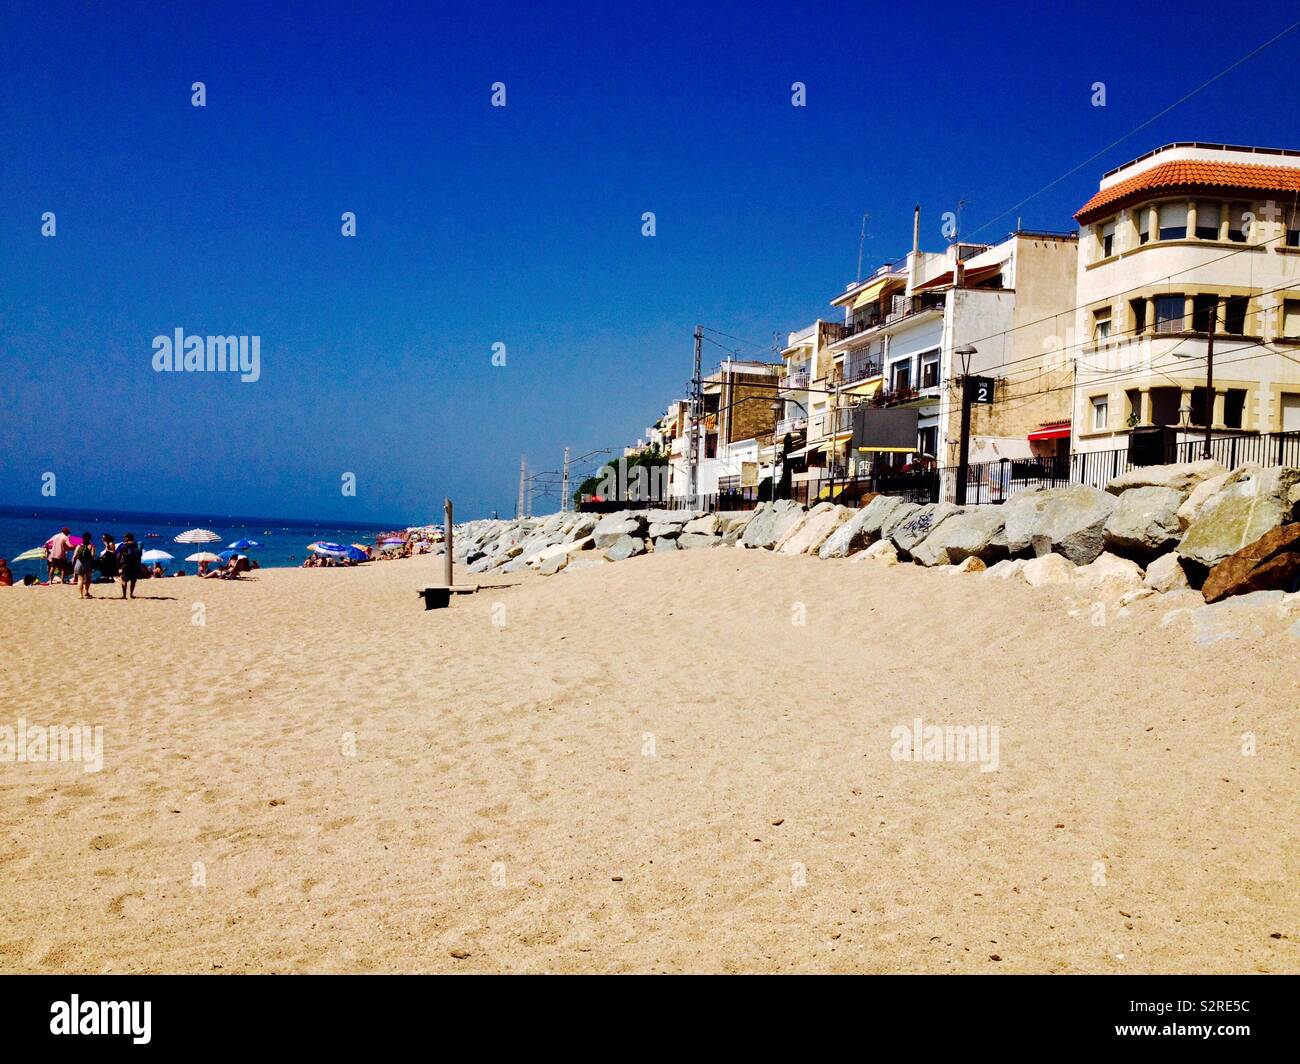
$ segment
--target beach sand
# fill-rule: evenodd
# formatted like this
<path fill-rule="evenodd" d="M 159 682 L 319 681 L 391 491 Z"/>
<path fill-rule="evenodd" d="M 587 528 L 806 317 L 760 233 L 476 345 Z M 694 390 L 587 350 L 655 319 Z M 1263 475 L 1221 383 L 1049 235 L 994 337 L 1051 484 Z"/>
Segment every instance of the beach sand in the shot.
<path fill-rule="evenodd" d="M 343 570 L 263 570 L 236 584 L 190 578 L 140 584 L 141 600 L 79 602 L 73 590 L 0 589 L 0 723 L 103 725 L 103 771 L 72 765 L 0 764 L 0 972 L 1300 972 L 1297 796 L 1300 792 L 1297 642 L 1282 619 L 1201 649 L 1185 616 L 1162 628 L 1169 600 L 1142 600 L 1124 617 L 1078 612 L 1072 592 L 916 569 L 718 549 L 651 556 L 457 598 L 450 610 L 423 613 L 415 587 L 440 581 L 440 562 L 426 557 Z M 891 728 L 924 723 L 999 726 L 999 768 L 892 760 Z M 1244 732 L 1255 734 L 1259 752 L 1242 756 Z"/>

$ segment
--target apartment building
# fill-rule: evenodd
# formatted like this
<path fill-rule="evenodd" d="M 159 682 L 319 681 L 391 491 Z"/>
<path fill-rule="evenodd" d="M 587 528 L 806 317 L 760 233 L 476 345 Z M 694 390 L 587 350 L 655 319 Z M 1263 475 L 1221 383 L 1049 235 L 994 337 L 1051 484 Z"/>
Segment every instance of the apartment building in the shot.
<path fill-rule="evenodd" d="M 698 491 L 702 496 L 743 488 L 757 488 L 762 477 L 771 475 L 770 462 L 764 467 L 759 455 L 767 447 L 769 455 L 778 419 L 778 385 L 786 364 L 747 360 L 729 359 L 702 380 L 703 410 L 699 433 Z M 669 446 L 669 494 L 680 498 L 689 495 L 689 403 L 679 402 L 670 407 L 661 424 L 667 426 L 663 436 Z"/>
<path fill-rule="evenodd" d="M 941 253 L 914 251 L 848 287 L 830 301 L 843 315 L 842 322 L 818 322 L 792 335 L 783 354 L 788 366 L 784 425 L 796 425 L 796 409 L 806 408 L 806 438 L 793 457 L 807 464 L 794 474 L 794 482 L 864 474 L 883 464 L 895 467 L 918 462 L 950 467 L 958 462 L 961 399 L 958 381 L 963 373 L 994 378 L 993 403 L 973 411 L 971 462 L 1066 453 L 1070 434 L 1070 368 L 1063 356 L 1074 321 L 1077 236 L 1021 231 L 994 245 L 955 242 Z M 875 409 L 908 409 L 916 411 L 916 438 L 909 446 L 863 451 L 853 446 L 854 409 L 863 405 Z M 976 353 L 963 360 L 955 352 L 972 345 Z M 913 230 L 919 235 L 919 212 Z"/>
<path fill-rule="evenodd" d="M 1097 193 L 1076 212 L 1082 231 L 1077 267 L 1078 376 L 1074 404 L 1074 447 L 1081 451 L 1123 448 L 1133 428 L 1165 425 L 1178 438 L 1204 434 L 1207 409 L 1212 434 L 1300 432 L 1300 151 L 1190 142 L 1162 146 L 1103 175 Z M 1205 389 L 1210 327 L 1214 327 L 1214 392 Z"/>

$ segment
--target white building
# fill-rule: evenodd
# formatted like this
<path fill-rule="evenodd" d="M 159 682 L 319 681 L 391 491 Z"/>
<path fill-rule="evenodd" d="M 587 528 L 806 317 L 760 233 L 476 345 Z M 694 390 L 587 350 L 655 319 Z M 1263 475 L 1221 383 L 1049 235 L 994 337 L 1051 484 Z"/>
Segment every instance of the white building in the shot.
<path fill-rule="evenodd" d="M 1208 333 L 1214 323 L 1214 387 L 1210 418 L 1213 434 L 1300 432 L 1300 152 L 1190 142 L 1166 145 L 1103 175 L 1098 192 L 1075 214 L 1082 227 L 1077 270 L 1075 450 L 1092 451 L 1125 448 L 1131 428 L 1169 425 L 1181 440 L 1204 435 Z M 1271 454 L 1236 451 L 1237 459 L 1268 460 Z"/>

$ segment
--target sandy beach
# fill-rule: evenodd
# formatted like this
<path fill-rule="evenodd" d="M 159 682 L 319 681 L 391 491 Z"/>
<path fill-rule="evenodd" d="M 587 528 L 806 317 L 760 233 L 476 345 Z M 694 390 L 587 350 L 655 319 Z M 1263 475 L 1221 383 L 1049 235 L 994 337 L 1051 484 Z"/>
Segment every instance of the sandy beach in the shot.
<path fill-rule="evenodd" d="M 1144 600 L 1100 623 L 1070 592 L 925 570 L 720 549 L 658 555 L 547 579 L 527 574 L 425 614 L 414 588 L 441 579 L 431 556 L 344 570 L 262 570 L 239 582 L 175 580 L 142 582 L 139 600 L 79 602 L 72 589 L 0 589 L 0 723 L 103 725 L 103 766 L 0 764 L 0 972 L 1300 972 L 1300 897 L 1295 890 L 1300 752 L 1294 622 L 1267 615 L 1235 638 L 1197 648 L 1186 617 L 1161 625 L 1171 597 Z M 999 727 L 999 766 L 892 759 L 891 729 L 923 722 Z M 1257 754 L 1242 756 L 1246 732 L 1256 736 Z"/>

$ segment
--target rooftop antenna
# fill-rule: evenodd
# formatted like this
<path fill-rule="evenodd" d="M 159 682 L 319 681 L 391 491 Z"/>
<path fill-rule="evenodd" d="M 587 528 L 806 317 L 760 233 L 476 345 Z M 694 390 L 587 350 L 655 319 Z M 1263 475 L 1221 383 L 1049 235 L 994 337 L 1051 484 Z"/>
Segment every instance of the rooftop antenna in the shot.
<path fill-rule="evenodd" d="M 864 212 L 862 219 L 861 225 L 859 247 L 856 280 L 860 282 L 862 278 L 862 263 L 864 243 L 867 237 L 866 230 L 869 219 L 869 213 Z"/>

